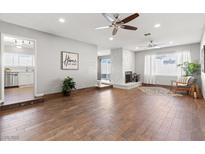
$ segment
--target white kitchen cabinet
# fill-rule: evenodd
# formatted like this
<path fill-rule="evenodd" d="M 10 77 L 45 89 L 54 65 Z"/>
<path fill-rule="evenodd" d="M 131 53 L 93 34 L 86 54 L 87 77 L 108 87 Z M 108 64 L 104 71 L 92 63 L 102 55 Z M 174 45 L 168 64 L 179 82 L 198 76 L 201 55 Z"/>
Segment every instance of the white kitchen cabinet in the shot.
<path fill-rule="evenodd" d="M 25 67 L 29 67 L 34 66 L 34 59 L 33 55 L 24 54 L 8 53 L 4 53 L 4 58 L 5 56 L 4 60 L 5 66 L 10 66 L 14 67 L 18 66 Z"/>
<path fill-rule="evenodd" d="M 33 72 L 19 72 L 19 77 L 18 78 L 19 82 L 18 80 L 19 86 L 24 86 L 31 85 L 35 82 L 32 81 L 34 80 L 33 76 Z"/>

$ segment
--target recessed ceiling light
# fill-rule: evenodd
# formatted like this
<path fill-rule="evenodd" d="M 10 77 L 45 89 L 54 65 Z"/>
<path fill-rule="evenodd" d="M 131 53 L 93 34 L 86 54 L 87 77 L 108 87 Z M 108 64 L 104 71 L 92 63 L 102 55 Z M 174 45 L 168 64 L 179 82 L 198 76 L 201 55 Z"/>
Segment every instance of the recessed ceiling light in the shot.
<path fill-rule="evenodd" d="M 61 23 L 65 23 L 65 19 L 63 18 L 59 18 L 58 22 L 59 21 Z"/>
<path fill-rule="evenodd" d="M 173 44 L 172 40 L 171 42 L 170 40 L 169 44 Z"/>
<path fill-rule="evenodd" d="M 111 37 L 108 39 L 112 41 L 112 40 L 115 38 Z"/>
<path fill-rule="evenodd" d="M 158 24 L 155 24 L 154 27 L 156 28 L 158 28 L 162 25 Z"/>

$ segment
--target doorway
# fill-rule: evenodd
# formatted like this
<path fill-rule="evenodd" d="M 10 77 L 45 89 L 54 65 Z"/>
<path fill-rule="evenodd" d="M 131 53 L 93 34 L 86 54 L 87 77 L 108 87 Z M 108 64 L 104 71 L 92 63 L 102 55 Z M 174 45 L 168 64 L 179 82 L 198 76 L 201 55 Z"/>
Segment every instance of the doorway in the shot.
<path fill-rule="evenodd" d="M 35 98 L 36 90 L 36 57 L 35 59 L 36 51 L 36 42 L 35 40 L 19 36 L 17 36 L 6 34 L 2 34 L 1 41 L 1 54 L 2 62 L 1 69 L 2 75 L 1 77 L 3 82 L 2 87 L 2 95 L 3 105 L 7 105 L 14 104 L 21 102 L 29 101 L 34 99 Z"/>
<path fill-rule="evenodd" d="M 109 87 L 111 84 L 111 59 L 109 54 L 105 55 L 99 55 L 98 58 L 98 67 L 97 71 L 98 69 L 97 73 L 98 71 L 97 78 L 98 78 L 97 83 L 97 87 L 102 88 Z"/>
<path fill-rule="evenodd" d="M 111 59 L 109 58 L 101 58 L 100 65 L 101 66 L 100 71 L 101 69 L 100 74 L 100 80 L 103 82 L 110 82 L 111 78 L 110 79 L 111 73 Z"/>

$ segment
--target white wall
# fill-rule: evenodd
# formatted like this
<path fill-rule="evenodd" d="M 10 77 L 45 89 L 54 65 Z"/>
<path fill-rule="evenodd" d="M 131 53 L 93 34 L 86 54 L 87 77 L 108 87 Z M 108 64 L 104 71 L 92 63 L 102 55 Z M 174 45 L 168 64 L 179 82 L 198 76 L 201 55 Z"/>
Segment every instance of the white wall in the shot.
<path fill-rule="evenodd" d="M 111 83 L 116 84 L 122 84 L 123 82 L 123 67 L 122 58 L 123 52 L 122 48 L 118 48 L 120 49 L 111 49 L 111 63 L 112 61 L 111 66 Z"/>
<path fill-rule="evenodd" d="M 126 71 L 130 71 L 135 72 L 135 53 L 131 51 L 127 50 L 123 50 L 123 59 L 122 57 L 123 63 L 123 80 L 125 83 L 125 73 Z"/>
<path fill-rule="evenodd" d="M 60 37 L 46 33 L 38 31 L 7 23 L 0 21 L 0 32 L 29 38 L 38 40 L 37 41 L 37 93 L 41 94 L 42 93 L 46 94 L 50 93 L 61 92 L 61 83 L 65 76 L 69 76 L 73 77 L 77 84 L 77 88 L 82 88 L 94 86 L 96 84 L 97 76 L 97 46 L 89 44 L 71 39 Z M 79 70 L 61 70 L 60 55 L 60 51 L 67 51 L 79 53 L 79 59 L 80 63 L 79 66 Z"/>
<path fill-rule="evenodd" d="M 136 52 L 135 57 L 136 55 L 136 64 L 135 69 L 137 74 L 138 72 L 141 76 L 141 80 L 143 81 L 144 69 L 144 61 L 145 55 L 150 54 L 162 53 L 167 52 L 175 52 L 180 51 L 178 52 L 185 50 L 190 50 L 191 54 L 191 60 L 194 62 L 199 62 L 200 58 L 200 47 L 199 43 L 195 43 L 195 44 L 184 45 L 180 46 L 170 47 L 166 48 L 158 49 L 149 50 L 140 52 Z M 170 81 L 172 80 L 176 80 L 178 78 L 174 76 L 157 76 L 156 78 L 156 82 L 157 84 L 166 85 L 170 85 Z"/>
<path fill-rule="evenodd" d="M 111 53 L 110 49 L 105 49 L 107 50 L 98 50 L 97 55 L 100 56 L 105 56 L 110 55 L 110 51 Z"/>
<path fill-rule="evenodd" d="M 205 65 L 203 63 L 204 60 L 202 60 L 203 56 L 202 51 L 203 47 L 205 44 L 205 30 L 204 33 L 203 33 L 201 42 L 200 47 L 200 56 L 201 60 L 200 58 L 201 65 Z M 202 87 L 202 92 L 204 99 L 205 97 L 205 73 L 201 71 L 201 75 Z"/>
<path fill-rule="evenodd" d="M 114 84 L 125 84 L 125 73 L 126 71 L 130 71 L 135 72 L 135 53 L 131 51 L 122 49 L 123 48 L 120 48 L 116 49 L 111 49 L 111 62 L 112 60 L 111 68 L 111 82 Z"/>

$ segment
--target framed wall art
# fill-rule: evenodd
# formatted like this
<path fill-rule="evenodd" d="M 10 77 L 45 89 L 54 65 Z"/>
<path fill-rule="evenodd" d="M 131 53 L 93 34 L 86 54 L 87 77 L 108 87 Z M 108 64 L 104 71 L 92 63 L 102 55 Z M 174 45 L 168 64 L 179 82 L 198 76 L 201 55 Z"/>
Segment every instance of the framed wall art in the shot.
<path fill-rule="evenodd" d="M 71 52 L 63 51 L 61 53 L 61 69 L 64 70 L 78 70 L 79 68 L 79 55 L 80 54 Z"/>

